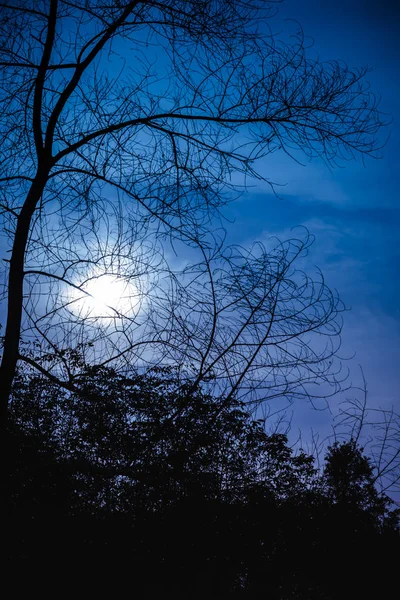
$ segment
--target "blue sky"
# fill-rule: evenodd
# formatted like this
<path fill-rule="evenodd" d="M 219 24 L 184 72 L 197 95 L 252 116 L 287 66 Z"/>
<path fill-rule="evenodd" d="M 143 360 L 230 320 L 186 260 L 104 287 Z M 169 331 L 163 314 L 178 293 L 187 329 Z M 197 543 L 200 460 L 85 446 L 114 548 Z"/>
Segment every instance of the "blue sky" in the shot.
<path fill-rule="evenodd" d="M 279 189 L 279 198 L 272 195 L 269 186 L 254 187 L 238 201 L 227 207 L 225 214 L 236 222 L 228 227 L 228 243 L 247 243 L 256 239 L 265 240 L 276 233 L 283 239 L 290 235 L 291 228 L 304 224 L 317 238 L 308 259 L 308 269 L 321 268 L 329 285 L 337 289 L 346 305 L 353 309 L 345 315 L 342 355 L 355 357 L 348 361 L 354 383 L 360 383 L 359 364 L 363 367 L 368 383 L 371 404 L 388 406 L 395 405 L 400 412 L 398 389 L 398 364 L 400 343 L 400 310 L 398 304 L 400 285 L 398 276 L 400 213 L 397 179 L 400 133 L 398 106 L 400 83 L 398 75 L 399 44 L 396 38 L 400 9 L 389 1 L 335 0 L 287 0 L 279 8 L 279 15 L 269 23 L 275 32 L 291 27 L 284 19 L 296 19 L 303 27 L 305 34 L 314 38 L 315 42 L 309 53 L 324 60 L 341 59 L 355 67 L 370 66 L 373 70 L 368 76 L 372 90 L 382 96 L 381 107 L 394 121 L 386 132 L 390 137 L 379 160 L 366 160 L 365 166 L 360 162 L 344 163 L 341 168 L 330 170 L 321 162 L 314 160 L 305 166 L 297 165 L 276 153 L 266 158 L 264 166 L 266 176 L 285 185 Z M 307 416 L 300 425 L 307 422 Z"/>
<path fill-rule="evenodd" d="M 268 188 L 254 188 L 243 198 L 229 207 L 226 214 L 236 222 L 229 227 L 229 240 L 244 243 L 254 238 L 263 239 L 277 232 L 283 239 L 292 227 L 305 224 L 317 238 L 308 260 L 310 270 L 315 265 L 322 269 L 328 284 L 336 289 L 351 311 L 345 314 L 342 355 L 355 356 L 346 364 L 351 370 L 350 381 L 360 384 L 359 363 L 363 368 L 368 384 L 369 400 L 373 405 L 394 406 L 400 411 L 400 400 L 398 392 L 398 367 L 400 344 L 399 272 L 400 258 L 400 210 L 397 178 L 399 169 L 400 135 L 398 100 L 400 93 L 400 79 L 398 70 L 400 47 L 396 37 L 400 14 L 400 5 L 394 2 L 377 2 L 357 0 L 308 0 L 304 2 L 287 0 L 280 8 L 278 20 L 270 23 L 277 32 L 284 18 L 295 18 L 302 26 L 306 35 L 315 38 L 311 53 L 323 60 L 341 59 L 353 67 L 369 66 L 373 70 L 367 75 L 372 91 L 381 95 L 381 109 L 390 115 L 393 123 L 386 129 L 390 137 L 382 152 L 382 159 L 343 163 L 341 168 L 330 170 L 320 162 L 314 161 L 303 167 L 289 162 L 275 155 L 264 164 L 270 178 L 286 185 L 279 190 L 280 199 L 273 197 Z M 298 424 L 302 426 L 309 417 L 305 414 Z"/>

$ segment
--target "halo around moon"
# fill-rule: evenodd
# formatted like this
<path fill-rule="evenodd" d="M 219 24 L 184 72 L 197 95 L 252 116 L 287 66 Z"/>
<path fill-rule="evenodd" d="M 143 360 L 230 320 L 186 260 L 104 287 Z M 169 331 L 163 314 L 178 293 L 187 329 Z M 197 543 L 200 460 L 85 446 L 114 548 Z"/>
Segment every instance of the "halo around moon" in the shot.
<path fill-rule="evenodd" d="M 80 289 L 74 289 L 71 300 L 70 307 L 74 313 L 84 318 L 99 319 L 108 319 L 131 317 L 137 312 L 139 304 L 139 292 L 135 285 L 122 277 L 110 273 L 91 277 Z"/>

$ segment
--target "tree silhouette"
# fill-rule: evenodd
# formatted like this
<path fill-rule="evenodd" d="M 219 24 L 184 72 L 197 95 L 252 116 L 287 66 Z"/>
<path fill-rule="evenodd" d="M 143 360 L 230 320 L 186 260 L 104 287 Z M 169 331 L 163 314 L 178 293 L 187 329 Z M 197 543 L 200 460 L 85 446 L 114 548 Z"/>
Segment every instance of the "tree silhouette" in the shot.
<path fill-rule="evenodd" d="M 82 378 L 82 395 L 69 393 L 44 377 L 21 368 L 15 381 L 10 408 L 10 437 L 17 441 L 9 447 L 11 461 L 4 498 L 8 499 L 5 545 L 12 574 L 26 562 L 38 569 L 44 564 L 67 578 L 84 577 L 93 585 L 92 574 L 102 572 L 101 583 L 117 586 L 123 572 L 128 574 L 134 592 L 154 591 L 202 597 L 206 594 L 246 597 L 262 594 L 272 598 L 336 598 L 345 589 L 350 595 L 388 589 L 396 576 L 394 564 L 399 547 L 398 511 L 392 511 L 388 499 L 379 497 L 373 486 L 371 467 L 361 448 L 351 439 L 328 449 L 324 472 L 317 472 L 313 457 L 289 447 L 286 434 L 265 432 L 264 423 L 250 419 L 243 402 L 233 401 L 215 416 L 216 408 L 225 402 L 200 390 L 185 389 L 192 397 L 190 401 L 184 396 L 177 369 L 161 369 L 124 376 L 110 368 L 88 367 Z M 357 565 L 366 553 L 374 567 L 374 579 L 359 576 Z M 174 424 L 170 422 L 178 407 L 183 408 Z"/>
<path fill-rule="evenodd" d="M 326 457 L 326 463 L 324 471 L 328 492 L 331 496 L 333 501 L 339 505 L 344 505 L 348 507 L 355 506 L 367 511 L 376 511 L 378 516 L 383 511 L 385 505 L 383 499 L 379 497 L 378 493 L 375 487 L 375 481 L 371 461 L 367 456 L 363 455 L 363 448 L 357 447 L 356 441 L 352 439 L 342 443 L 336 442 L 333 446 L 329 447 Z"/>
<path fill-rule="evenodd" d="M 393 408 L 379 408 L 369 405 L 367 383 L 361 370 L 363 383 L 355 397 L 346 399 L 339 404 L 337 417 L 334 425 L 335 439 L 347 440 L 352 439 L 358 447 L 363 446 L 370 460 L 370 466 L 373 470 L 373 482 L 382 495 L 388 494 L 397 499 L 400 487 L 400 417 Z"/>
<path fill-rule="evenodd" d="M 239 356 L 236 372 L 233 358 L 228 361 L 225 372 L 234 394 L 251 370 L 258 371 L 259 346 L 265 349 L 269 324 L 252 352 L 242 358 L 236 342 L 243 344 L 241 327 L 224 341 L 234 353 L 227 353 L 216 335 L 220 311 L 209 267 L 221 244 L 210 239 L 210 219 L 247 180 L 258 177 L 273 185 L 260 160 L 278 148 L 290 156 L 300 150 L 308 157 L 320 156 L 330 164 L 362 154 L 375 155 L 379 145 L 375 137 L 382 123 L 376 100 L 363 83 L 364 71 L 352 71 L 341 62 L 323 63 L 308 58 L 301 31 L 288 43 L 273 36 L 266 21 L 274 12 L 274 4 L 241 0 L 152 2 L 91 0 L 83 4 L 62 0 L 1 2 L 0 36 L 1 210 L 9 258 L 6 262 L 3 296 L 7 311 L 0 377 L 0 403 L 5 414 L 18 360 L 28 361 L 44 372 L 44 365 L 25 353 L 20 338 L 41 340 L 62 363 L 67 349 L 91 340 L 95 362 L 118 361 L 175 360 L 179 350 L 186 365 L 195 358 L 198 381 L 211 374 L 216 345 L 220 372 L 226 357 Z M 188 328 L 179 314 L 178 306 L 191 307 L 184 293 L 187 271 L 179 276 L 163 254 L 168 240 L 190 252 L 195 246 L 203 257 L 203 274 L 208 277 L 212 305 L 198 297 L 197 312 L 214 310 L 214 323 L 200 347 L 192 347 L 197 333 L 195 319 Z M 257 327 L 251 316 L 260 309 L 274 314 L 286 269 L 275 271 L 272 288 L 265 278 L 269 269 L 253 267 L 261 259 L 240 255 L 246 284 L 235 288 L 235 302 L 246 306 L 246 295 L 253 293 L 253 304 L 247 304 L 246 332 Z M 92 297 L 90 282 L 106 277 L 106 284 L 122 278 L 128 286 L 129 310 L 108 306 L 101 315 L 89 314 L 75 295 Z M 241 268 L 232 253 L 226 286 L 241 280 Z M 272 373 L 279 386 L 286 387 L 290 379 Z M 70 390 L 75 382 L 59 378 Z M 322 302 L 318 290 L 310 302 Z M 294 359 L 296 367 L 302 360 L 301 351 Z M 54 381 L 60 372 L 48 371 Z M 336 311 L 335 300 L 327 312 Z M 303 313 L 296 311 L 295 322 Z"/>
<path fill-rule="evenodd" d="M 34 439 L 43 438 L 61 460 L 67 461 L 81 479 L 85 479 L 81 492 L 97 507 L 101 497 L 106 511 L 128 510 L 132 502 L 148 507 L 179 502 L 194 493 L 218 500 L 237 496 L 267 480 L 273 495 L 285 497 L 305 489 L 315 475 L 311 459 L 302 454 L 293 458 L 284 435 L 267 436 L 260 421 L 251 421 L 242 402 L 232 399 L 228 403 L 188 384 L 183 388 L 177 368 L 156 368 L 144 373 L 121 374 L 109 367 L 93 367 L 82 364 L 80 393 L 70 393 L 40 375 L 33 376 L 28 370 L 19 371 L 14 385 L 10 408 L 15 423 L 21 427 L 25 435 Z"/>

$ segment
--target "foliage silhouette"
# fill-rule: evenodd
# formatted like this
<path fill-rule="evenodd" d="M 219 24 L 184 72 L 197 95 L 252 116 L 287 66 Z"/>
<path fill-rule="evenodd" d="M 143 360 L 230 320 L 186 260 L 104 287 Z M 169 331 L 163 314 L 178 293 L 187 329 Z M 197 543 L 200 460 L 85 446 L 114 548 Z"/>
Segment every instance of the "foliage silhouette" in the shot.
<path fill-rule="evenodd" d="M 44 560 L 54 571 L 88 577 L 92 572 L 103 573 L 102 582 L 118 585 L 118 573 L 130 573 L 135 593 L 172 593 L 179 596 L 253 597 L 315 599 L 330 598 L 389 589 L 396 574 L 389 569 L 399 549 L 398 511 L 392 511 L 389 498 L 377 495 L 371 464 L 353 439 L 329 447 L 323 471 L 316 470 L 313 456 L 289 448 L 287 436 L 278 432 L 266 434 L 263 422 L 252 419 L 241 402 L 232 400 L 229 405 L 199 389 L 183 394 L 178 370 L 165 368 L 123 376 L 109 367 L 82 369 L 81 394 L 69 393 L 44 377 L 22 369 L 16 378 L 10 405 L 13 425 L 8 435 L 17 442 L 10 446 L 10 473 L 4 497 L 9 499 L 7 514 L 11 514 L 10 545 L 5 537 L 10 567 L 17 572 L 24 560 L 37 568 Z M 375 579 L 359 578 L 357 563 L 366 552 L 375 569 Z"/>

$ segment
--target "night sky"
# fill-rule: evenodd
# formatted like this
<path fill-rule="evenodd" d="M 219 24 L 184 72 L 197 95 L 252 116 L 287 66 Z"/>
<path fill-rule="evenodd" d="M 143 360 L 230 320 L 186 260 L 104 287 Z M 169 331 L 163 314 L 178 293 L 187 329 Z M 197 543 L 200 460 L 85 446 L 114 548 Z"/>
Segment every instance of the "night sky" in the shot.
<path fill-rule="evenodd" d="M 345 314 L 341 356 L 353 358 L 345 362 L 350 371 L 348 383 L 361 384 L 359 364 L 363 369 L 368 385 L 370 403 L 375 406 L 394 407 L 400 412 L 400 399 L 398 393 L 398 363 L 400 343 L 400 315 L 399 302 L 400 280 L 398 276 L 400 213 L 397 179 L 400 148 L 400 131 L 398 105 L 400 82 L 398 67 L 400 55 L 397 35 L 400 13 L 399 2 L 350 0 L 286 0 L 279 8 L 279 14 L 269 23 L 275 33 L 295 31 L 296 25 L 284 19 L 295 19 L 302 25 L 305 34 L 315 40 L 309 54 L 322 60 L 343 60 L 353 68 L 368 66 L 373 70 L 367 76 L 372 91 L 381 96 L 381 109 L 392 122 L 383 133 L 382 140 L 390 135 L 379 160 L 369 159 L 347 162 L 332 170 L 316 159 L 302 167 L 276 153 L 266 158 L 262 166 L 266 176 L 283 185 L 277 189 L 279 197 L 273 195 L 269 186 L 259 184 L 225 209 L 225 215 L 234 222 L 227 225 L 227 243 L 248 244 L 255 240 L 267 241 L 274 234 L 284 240 L 293 235 L 291 228 L 304 224 L 317 239 L 307 259 L 306 270 L 312 274 L 315 266 L 321 269 L 329 286 L 336 289 L 344 302 L 352 310 Z M 303 406 L 296 406 L 296 425 L 303 427 L 316 424 L 329 430 L 331 417 L 318 417 Z"/>
<path fill-rule="evenodd" d="M 353 358 L 345 363 L 350 370 L 349 384 L 361 385 L 360 364 L 368 384 L 370 405 L 400 408 L 398 389 L 398 364 L 400 344 L 399 274 L 400 254 L 399 242 L 400 210 L 398 199 L 398 176 L 400 145 L 400 130 L 398 108 L 400 85 L 398 67 L 400 55 L 397 34 L 400 12 L 400 5 L 386 0 L 382 2 L 355 0 L 309 0 L 302 2 L 288 0 L 280 8 L 278 20 L 274 20 L 274 29 L 279 32 L 279 21 L 290 17 L 301 24 L 306 35 L 315 38 L 311 53 L 323 60 L 340 59 L 353 67 L 369 66 L 372 70 L 367 76 L 373 91 L 381 96 L 381 108 L 392 122 L 383 134 L 391 136 L 382 151 L 380 160 L 366 159 L 364 167 L 361 161 L 342 163 L 341 167 L 331 170 L 320 161 L 315 160 L 301 167 L 276 155 L 264 163 L 269 177 L 286 186 L 278 189 L 279 199 L 275 198 L 267 187 L 253 189 L 238 202 L 230 206 L 227 214 L 236 221 L 229 229 L 231 241 L 245 243 L 255 238 L 266 240 L 273 233 L 285 240 L 293 226 L 304 225 L 317 237 L 307 261 L 307 268 L 321 267 L 329 286 L 337 289 L 343 301 L 352 310 L 344 314 L 343 347 L 340 355 Z M 316 416 L 302 407 L 296 407 L 295 424 L 302 427 L 316 424 Z M 328 430 L 330 425 L 328 418 L 320 416 L 317 422 Z M 291 25 L 282 23 L 282 30 Z"/>
<path fill-rule="evenodd" d="M 14 586 L 23 564 L 49 588 L 67 573 L 75 590 L 93 589 L 93 581 L 115 590 L 117 581 L 147 595 L 200 598 L 214 597 L 325 598 L 391 597 L 400 546 L 400 305 L 400 208 L 397 179 L 400 174 L 400 0 L 170 0 L 160 3 L 126 0 L 7 0 L 0 5 L 0 221 L 0 435 L 4 449 L 1 474 L 2 530 L 9 574 Z M 358 567 L 367 562 L 371 567 L 367 575 Z"/>

